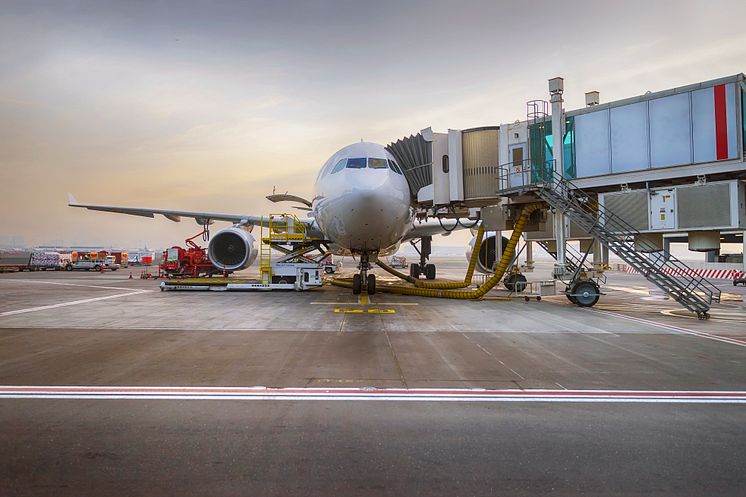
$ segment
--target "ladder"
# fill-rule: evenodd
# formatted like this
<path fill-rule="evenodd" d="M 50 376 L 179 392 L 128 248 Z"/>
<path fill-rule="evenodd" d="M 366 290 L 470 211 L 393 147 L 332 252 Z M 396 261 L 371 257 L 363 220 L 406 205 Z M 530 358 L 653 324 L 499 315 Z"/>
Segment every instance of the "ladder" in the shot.
<path fill-rule="evenodd" d="M 614 253 L 677 302 L 690 311 L 696 313 L 701 320 L 707 318 L 712 302 L 720 302 L 720 289 L 699 275 L 692 269 L 669 253 L 661 250 L 653 244 L 641 237 L 639 231 L 621 218 L 601 206 L 587 194 L 553 170 L 547 168 L 547 174 L 536 184 L 538 196 L 553 208 L 565 214 L 572 221 L 607 247 Z"/>
<path fill-rule="evenodd" d="M 261 283 L 272 283 L 272 250 L 273 246 L 295 244 L 302 244 L 308 241 L 306 234 L 306 225 L 300 221 L 298 217 L 292 214 L 282 213 L 284 214 L 270 214 L 266 223 L 263 217 L 261 221 L 260 250 L 260 277 Z"/>

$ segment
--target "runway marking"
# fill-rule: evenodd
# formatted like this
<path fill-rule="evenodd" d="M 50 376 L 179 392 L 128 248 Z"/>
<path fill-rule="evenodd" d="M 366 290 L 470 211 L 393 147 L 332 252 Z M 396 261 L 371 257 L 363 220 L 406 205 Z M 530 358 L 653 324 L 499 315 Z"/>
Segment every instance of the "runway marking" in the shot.
<path fill-rule="evenodd" d="M 310 302 L 311 305 L 370 305 L 368 304 L 362 304 L 359 302 L 350 302 L 328 301 L 329 302 L 321 301 L 316 301 L 314 302 Z M 381 304 L 392 306 L 418 306 L 420 303 L 412 302 L 382 302 Z"/>
<path fill-rule="evenodd" d="M 738 339 L 709 334 L 705 332 L 697 331 L 657 322 L 607 311 L 592 309 L 591 312 L 599 313 L 631 321 L 650 325 L 684 334 L 686 334 L 730 344 L 746 347 L 746 342 Z"/>
<path fill-rule="evenodd" d="M 367 303 L 372 303 L 372 301 L 370 301 L 369 296 L 365 294 L 361 294 L 358 298 L 358 303 L 364 305 L 369 304 Z"/>
<path fill-rule="evenodd" d="M 64 286 L 68 286 L 90 288 L 102 289 L 121 290 L 134 290 L 130 287 L 116 287 L 112 286 L 92 285 L 48 281 L 38 280 L 14 279 L 8 279 L 6 280 L 0 280 L 4 282 L 19 282 L 37 284 L 43 284 Z"/>
<path fill-rule="evenodd" d="M 365 313 L 380 314 L 393 314 L 397 311 L 393 309 L 349 309 L 335 308 L 334 311 L 336 313 L 351 314 L 361 314 Z"/>
<path fill-rule="evenodd" d="M 577 403 L 679 403 L 716 404 L 746 404 L 746 391 L 621 390 L 509 389 L 498 390 L 476 389 L 450 389 L 424 388 L 420 389 L 363 387 L 359 388 L 340 387 L 336 388 L 310 387 L 298 388 L 239 387 L 101 386 L 0 386 L 0 399 L 151 400 L 245 400 L 304 401 L 308 400 L 329 401 L 360 401 L 364 400 L 405 402 L 414 401 L 439 402 L 554 402 Z"/>
<path fill-rule="evenodd" d="M 152 290 L 138 290 L 125 293 L 99 297 L 66 302 L 17 310 L 1 312 L 0 317 L 41 311 L 51 309 L 82 304 L 106 300 L 118 298 L 150 292 Z"/>

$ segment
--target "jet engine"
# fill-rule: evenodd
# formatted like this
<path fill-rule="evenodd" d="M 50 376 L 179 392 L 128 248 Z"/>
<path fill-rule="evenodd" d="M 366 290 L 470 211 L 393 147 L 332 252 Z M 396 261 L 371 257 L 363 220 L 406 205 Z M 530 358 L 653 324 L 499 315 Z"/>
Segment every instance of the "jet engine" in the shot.
<path fill-rule="evenodd" d="M 498 253 L 497 236 L 495 232 L 486 232 L 480 248 L 476 266 L 476 270 L 482 273 L 490 273 L 494 272 L 494 268 L 497 258 Z M 471 259 L 476 238 L 474 236 L 467 247 L 466 256 L 467 262 Z M 502 249 L 500 253 L 504 252 L 508 242 L 508 238 L 502 236 Z"/>
<path fill-rule="evenodd" d="M 249 267 L 255 260 L 257 256 L 257 251 L 254 238 L 249 232 L 239 227 L 230 227 L 222 230 L 215 234 L 210 241 L 208 248 L 208 256 L 213 265 L 221 270 L 236 271 Z"/>

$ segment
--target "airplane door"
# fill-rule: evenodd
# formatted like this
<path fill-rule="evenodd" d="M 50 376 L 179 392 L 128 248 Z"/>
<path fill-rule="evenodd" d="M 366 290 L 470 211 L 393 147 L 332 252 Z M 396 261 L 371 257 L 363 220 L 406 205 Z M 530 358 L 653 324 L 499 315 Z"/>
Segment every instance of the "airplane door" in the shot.
<path fill-rule="evenodd" d="M 510 169 L 510 177 L 509 186 L 511 187 L 522 186 L 530 182 L 530 171 L 528 168 L 528 164 L 524 162 L 526 143 L 509 145 Z"/>

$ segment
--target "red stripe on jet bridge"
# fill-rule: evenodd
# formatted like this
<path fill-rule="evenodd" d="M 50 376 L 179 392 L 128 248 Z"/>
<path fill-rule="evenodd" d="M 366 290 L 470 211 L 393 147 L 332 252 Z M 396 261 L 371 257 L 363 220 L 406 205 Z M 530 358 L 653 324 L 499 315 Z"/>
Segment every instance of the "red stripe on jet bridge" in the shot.
<path fill-rule="evenodd" d="M 725 85 L 721 84 L 714 87 L 714 101 L 715 123 L 716 145 L 716 156 L 717 160 L 723 160 L 728 158 L 727 114 L 726 109 L 726 100 Z"/>

